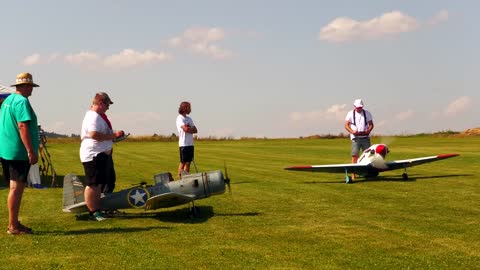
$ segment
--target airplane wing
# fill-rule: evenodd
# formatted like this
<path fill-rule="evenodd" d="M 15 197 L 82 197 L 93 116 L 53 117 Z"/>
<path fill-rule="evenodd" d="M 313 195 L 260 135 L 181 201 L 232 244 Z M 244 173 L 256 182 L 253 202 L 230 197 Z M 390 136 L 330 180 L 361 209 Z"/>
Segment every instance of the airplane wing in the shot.
<path fill-rule="evenodd" d="M 285 170 L 300 171 L 320 172 L 339 173 L 344 173 L 347 171 L 349 172 L 347 173 L 365 174 L 368 172 L 368 168 L 372 166 L 370 165 L 360 164 L 356 164 L 350 163 L 352 164 L 340 164 L 320 165 L 316 165 L 294 166 L 285 168 Z"/>
<path fill-rule="evenodd" d="M 82 202 L 68 206 L 66 206 L 63 208 L 63 212 L 74 213 L 79 213 L 88 212 L 88 208 L 87 207 L 86 202 Z"/>
<path fill-rule="evenodd" d="M 192 195 L 187 195 L 176 193 L 166 193 L 154 196 L 147 200 L 145 207 L 146 210 L 152 210 L 160 208 L 166 208 L 188 203 L 194 200 L 196 196 Z"/>
<path fill-rule="evenodd" d="M 390 170 L 403 169 L 407 167 L 411 167 L 427 163 L 436 161 L 453 157 L 459 156 L 459 154 L 444 154 L 440 155 L 426 157 L 416 158 L 412 159 L 400 160 L 386 162 L 387 169 L 384 170 L 386 171 Z"/>

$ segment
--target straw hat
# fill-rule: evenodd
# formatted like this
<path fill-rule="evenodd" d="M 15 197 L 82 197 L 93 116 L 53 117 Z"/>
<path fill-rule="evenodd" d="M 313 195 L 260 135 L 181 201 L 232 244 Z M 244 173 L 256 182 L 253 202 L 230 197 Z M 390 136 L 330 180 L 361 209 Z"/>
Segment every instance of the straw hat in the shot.
<path fill-rule="evenodd" d="M 38 85 L 33 82 L 33 78 L 31 74 L 29 73 L 21 73 L 17 75 L 16 79 L 16 83 L 11 85 L 12 87 L 15 86 L 26 84 L 31 85 L 34 87 L 39 87 L 39 85 Z"/>

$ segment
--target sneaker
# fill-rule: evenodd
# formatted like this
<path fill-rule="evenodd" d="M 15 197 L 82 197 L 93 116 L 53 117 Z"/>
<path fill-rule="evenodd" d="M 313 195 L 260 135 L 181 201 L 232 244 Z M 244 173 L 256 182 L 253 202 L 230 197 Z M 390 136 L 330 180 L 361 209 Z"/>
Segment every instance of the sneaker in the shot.
<path fill-rule="evenodd" d="M 45 187 L 40 184 L 33 184 L 32 187 L 36 189 L 44 189 L 48 187 Z"/>
<path fill-rule="evenodd" d="M 102 212 L 98 211 L 97 211 L 93 213 L 90 217 L 91 220 L 100 221 L 105 221 L 107 219 L 103 214 Z"/>

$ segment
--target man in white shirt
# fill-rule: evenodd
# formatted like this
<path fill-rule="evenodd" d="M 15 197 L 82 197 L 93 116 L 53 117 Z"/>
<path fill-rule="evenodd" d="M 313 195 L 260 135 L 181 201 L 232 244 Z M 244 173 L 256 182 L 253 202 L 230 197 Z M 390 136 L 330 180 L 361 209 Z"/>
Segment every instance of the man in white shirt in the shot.
<path fill-rule="evenodd" d="M 100 210 L 100 199 L 103 186 L 111 182 L 113 166 L 112 153 L 113 140 L 125 135 L 123 130 L 114 132 L 111 124 L 105 113 L 113 103 L 108 95 L 104 92 L 100 92 L 95 95 L 89 111 L 85 115 L 82 125 L 81 136 L 80 158 L 85 171 L 86 185 L 84 195 L 86 204 L 90 214 L 90 218 L 94 220 L 101 221 L 106 219 Z"/>
<path fill-rule="evenodd" d="M 180 104 L 178 111 L 179 115 L 177 116 L 176 123 L 177 128 L 179 137 L 179 141 L 180 163 L 178 169 L 178 175 L 180 179 L 185 171 L 187 174 L 190 170 L 190 165 L 194 158 L 194 151 L 193 134 L 197 133 L 198 131 L 192 119 L 187 115 L 191 113 L 191 104 L 185 101 Z"/>
<path fill-rule="evenodd" d="M 354 106 L 354 110 L 348 112 L 345 121 L 345 128 L 350 134 L 350 138 L 352 142 L 351 151 L 352 159 L 352 163 L 357 163 L 358 158 L 360 153 L 371 146 L 370 138 L 370 134 L 374 127 L 372 114 L 363 108 L 364 106 L 362 99 L 356 99 L 353 104 Z M 352 179 L 354 179 L 355 175 L 352 175 Z"/>

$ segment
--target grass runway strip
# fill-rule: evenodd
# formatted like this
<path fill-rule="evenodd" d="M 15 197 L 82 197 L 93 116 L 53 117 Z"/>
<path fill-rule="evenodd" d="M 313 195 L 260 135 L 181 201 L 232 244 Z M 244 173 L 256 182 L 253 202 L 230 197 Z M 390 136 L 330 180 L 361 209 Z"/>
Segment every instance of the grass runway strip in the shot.
<path fill-rule="evenodd" d="M 0 234 L 0 264 L 2 269 L 93 269 L 174 269 L 478 269 L 480 262 L 480 137 L 440 137 L 420 136 L 389 138 L 390 155 L 387 160 L 411 158 L 449 153 L 460 153 L 459 157 L 418 166 L 408 170 L 410 179 L 406 181 L 401 178 L 402 170 L 383 173 L 375 180 L 360 179 L 351 185 L 344 184 L 344 175 L 285 171 L 284 167 L 307 164 L 349 163 L 350 142 L 346 139 L 292 139 L 213 141 L 197 141 L 195 145 L 197 166 L 200 171 L 221 170 L 226 162 L 233 192 L 196 202 L 202 215 L 195 219 L 188 218 L 188 206 L 183 206 L 150 212 L 139 210 L 129 210 L 123 215 L 104 222 L 94 222 L 62 212 L 62 188 L 51 188 L 43 190 L 27 189 L 24 195 L 20 215 L 21 222 L 34 229 L 35 235 L 10 236 L 5 232 Z M 130 187 L 143 181 L 153 184 L 153 175 L 167 170 L 175 175 L 178 164 L 178 146 L 176 142 L 131 142 L 127 140 L 114 145 L 114 158 L 117 175 L 117 190 Z M 83 176 L 83 169 L 78 157 L 79 143 L 59 143 L 50 139 L 48 146 L 57 175 L 57 183 L 61 183 L 65 174 L 72 173 Z M 0 199 L 5 205 L 0 208 L 0 221 L 6 228 L 8 215 L 6 204 L 8 189 L 0 189 Z M 374 138 L 372 143 L 382 143 L 382 138 Z"/>

